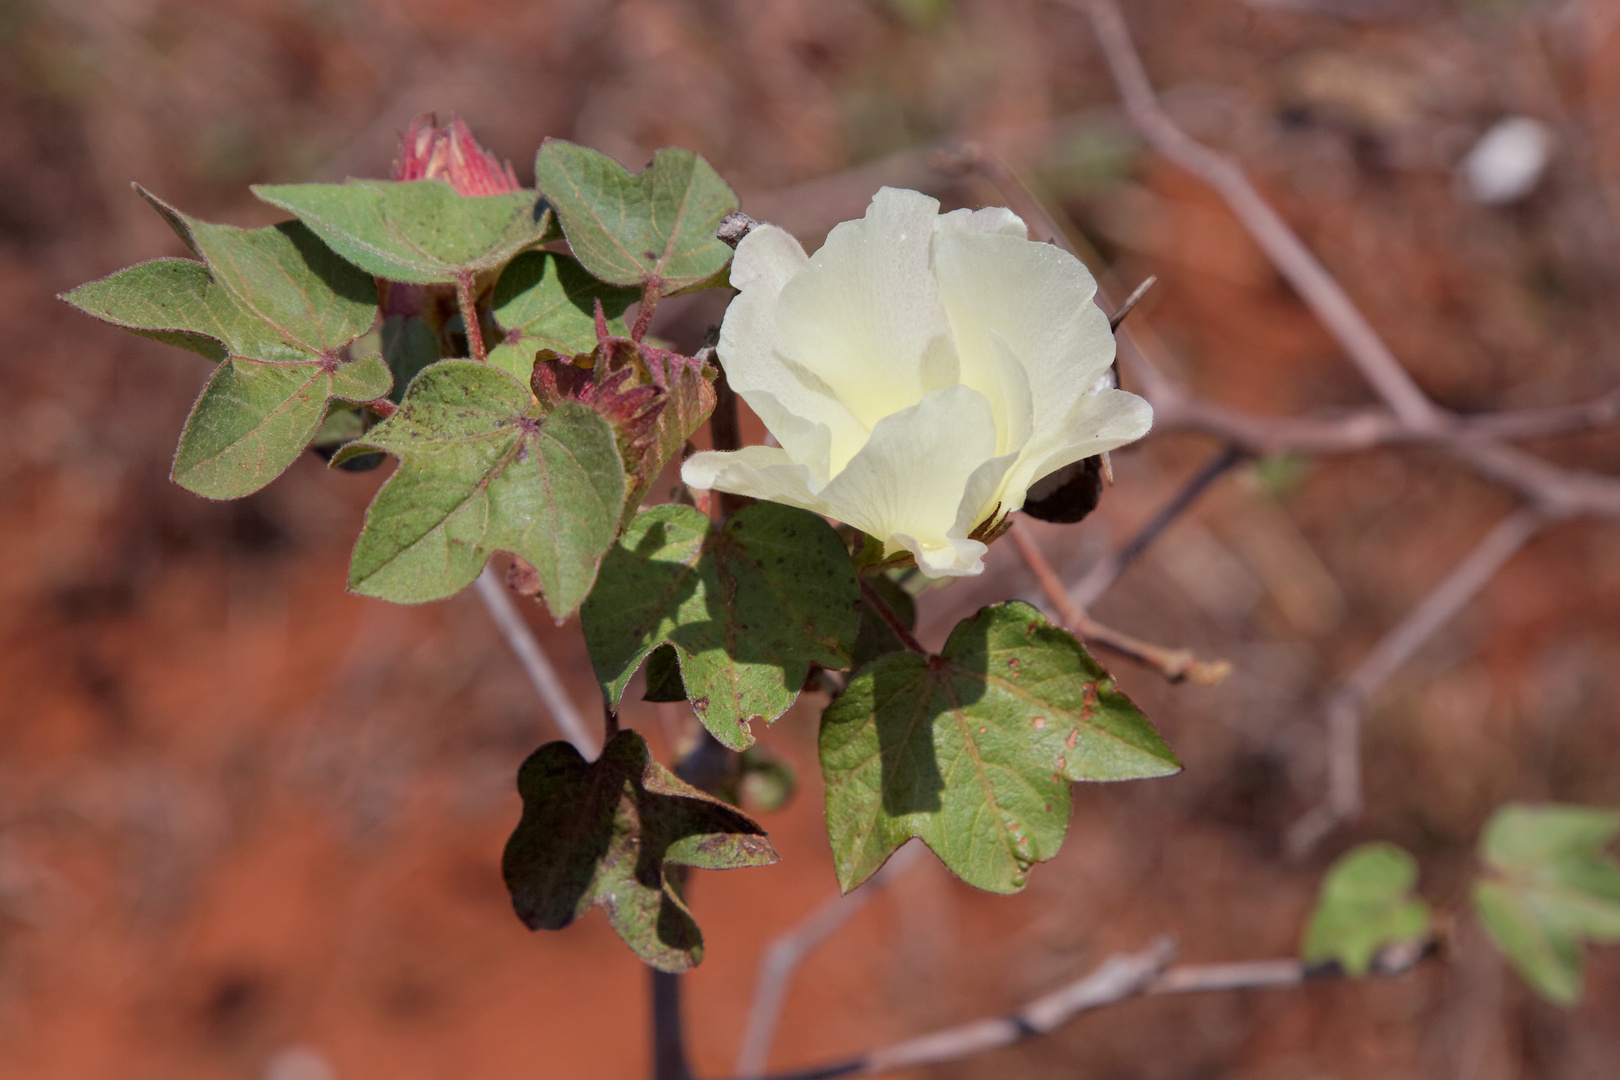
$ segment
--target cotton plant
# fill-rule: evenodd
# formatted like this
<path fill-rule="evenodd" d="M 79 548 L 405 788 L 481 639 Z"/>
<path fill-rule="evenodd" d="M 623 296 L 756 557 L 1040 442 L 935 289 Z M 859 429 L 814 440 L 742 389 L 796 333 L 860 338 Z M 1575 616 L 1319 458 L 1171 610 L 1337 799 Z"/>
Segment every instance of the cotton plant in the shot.
<path fill-rule="evenodd" d="M 702 935 L 681 894 L 686 868 L 761 867 L 778 859 L 764 828 L 727 799 L 769 769 L 756 739 L 811 686 L 836 688 L 822 714 L 819 747 L 836 878 L 846 892 L 867 880 L 900 845 L 917 836 L 960 878 L 989 892 L 1015 892 L 1064 842 L 1072 783 L 1163 777 L 1181 768 L 1168 746 L 1076 638 L 1021 601 L 988 605 L 956 626 L 936 654 L 915 639 L 912 594 L 920 583 L 983 573 L 987 551 L 1040 482 L 1144 436 L 1152 421 L 1146 402 L 1107 383 L 1115 346 L 1090 273 L 1069 253 L 1029 239 L 1024 223 L 1006 208 L 949 211 L 921 192 L 882 188 L 862 218 L 838 225 L 813 255 L 785 230 L 741 219 L 736 194 L 698 154 L 666 148 L 634 175 L 600 152 L 552 138 L 537 151 L 534 189 L 476 143 L 464 124 L 419 120 L 405 134 L 391 179 L 254 187 L 289 220 L 256 230 L 199 221 L 143 191 L 190 253 L 136 264 L 63 297 L 94 317 L 205 356 L 215 366 L 181 431 L 172 479 L 205 498 L 238 499 L 264 488 L 308 450 L 349 471 L 398 461 L 369 506 L 350 561 L 349 589 L 386 602 L 425 603 L 457 594 L 499 558 L 513 587 L 561 623 L 577 615 L 604 701 L 605 745 L 593 761 L 562 740 L 536 749 L 516 778 L 525 805 L 502 862 L 517 914 L 532 928 L 560 929 L 599 906 L 634 953 L 661 971 L 683 971 L 702 959 Z M 689 760 L 661 762 L 617 713 L 637 673 L 647 700 L 684 700 L 726 756 L 702 778 Z M 734 290 L 714 346 L 687 355 L 648 334 L 660 302 L 702 288 Z M 765 422 L 769 445 L 735 446 L 730 388 Z M 693 453 L 691 441 L 715 412 L 715 449 Z"/>

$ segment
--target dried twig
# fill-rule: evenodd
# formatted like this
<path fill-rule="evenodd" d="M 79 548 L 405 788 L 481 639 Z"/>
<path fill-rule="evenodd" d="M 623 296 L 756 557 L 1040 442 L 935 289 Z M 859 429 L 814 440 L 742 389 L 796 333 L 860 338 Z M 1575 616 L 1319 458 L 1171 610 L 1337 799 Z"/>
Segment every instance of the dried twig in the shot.
<path fill-rule="evenodd" d="M 1161 107 L 1116 5 L 1110 0 L 1063 0 L 1068 6 L 1081 8 L 1090 19 L 1132 125 L 1154 149 L 1215 188 L 1280 272 L 1340 344 L 1361 373 L 1400 419 L 1412 428 L 1436 427 L 1444 422 L 1443 414 L 1423 393 L 1346 292 L 1251 183 L 1236 162 L 1200 144 L 1181 130 Z"/>
<path fill-rule="evenodd" d="M 1071 598 L 1082 610 L 1093 603 L 1111 588 L 1129 565 L 1137 558 L 1221 476 L 1246 459 L 1247 455 L 1234 445 L 1228 444 L 1200 468 L 1142 529 L 1117 551 L 1093 566 L 1069 592 Z"/>
<path fill-rule="evenodd" d="M 1110 331 L 1117 331 L 1126 318 L 1156 283 L 1158 279 L 1156 275 L 1149 275 L 1122 301 L 1109 317 Z"/>
<path fill-rule="evenodd" d="M 769 1080 L 817 1080 L 874 1075 L 900 1069 L 958 1060 L 1052 1032 L 1080 1014 L 1140 996 L 1288 987 L 1310 980 L 1344 977 L 1338 964 L 1307 965 L 1298 959 L 1287 959 L 1170 967 L 1176 949 L 1173 940 L 1162 936 L 1138 953 L 1113 955 L 1081 979 L 1024 1005 L 1010 1016 L 975 1021 L 887 1046 L 854 1058 L 813 1069 L 773 1075 Z M 1385 978 L 1406 973 L 1427 953 L 1431 942 L 1423 941 L 1387 949 L 1375 959 L 1372 973 Z"/>
<path fill-rule="evenodd" d="M 600 746 L 572 701 L 557 672 L 514 603 L 506 587 L 492 569 L 486 567 L 475 581 L 475 588 L 497 628 L 516 655 L 560 733 L 588 760 L 594 760 L 600 752 Z"/>
<path fill-rule="evenodd" d="M 1333 452 L 1397 443 L 1429 443 L 1471 466 L 1477 474 L 1515 490 L 1527 507 L 1504 520 L 1444 581 L 1381 641 L 1327 702 L 1329 737 L 1329 790 L 1325 802 L 1290 831 L 1291 848 L 1301 851 L 1362 806 L 1359 745 L 1362 705 L 1384 682 L 1484 587 L 1504 562 L 1545 523 L 1582 514 L 1620 520 L 1620 479 L 1556 466 L 1499 440 L 1582 430 L 1620 419 L 1620 389 L 1586 404 L 1462 418 L 1436 406 L 1421 391 L 1346 292 L 1231 160 L 1188 137 L 1160 106 L 1114 0 L 1060 0 L 1089 16 L 1133 126 L 1153 148 L 1213 186 L 1239 221 L 1352 360 L 1390 410 L 1365 410 L 1332 419 L 1261 418 L 1197 399 L 1159 373 L 1127 333 L 1120 333 L 1120 354 L 1139 379 L 1155 410 L 1157 430 L 1192 429 L 1216 435 L 1232 446 L 1259 453 L 1286 450 Z"/>
<path fill-rule="evenodd" d="M 1143 641 L 1108 627 L 1089 616 L 1073 599 L 1034 541 L 1015 518 L 1008 531 L 1024 562 L 1034 575 L 1042 591 L 1066 628 L 1089 643 L 1095 644 L 1158 670 L 1172 683 L 1187 680 L 1203 685 L 1216 685 L 1230 675 L 1231 665 L 1227 660 L 1201 661 L 1189 650 L 1168 648 Z"/>
<path fill-rule="evenodd" d="M 1362 809 L 1362 779 L 1360 761 L 1360 733 L 1366 701 L 1425 644 L 1480 593 L 1502 566 L 1548 522 L 1544 515 L 1531 508 L 1521 508 L 1499 522 L 1405 618 L 1385 636 L 1329 696 L 1324 709 L 1328 728 L 1327 792 L 1324 801 L 1297 821 L 1287 834 L 1287 846 L 1296 856 L 1309 850 L 1336 825 L 1357 815 Z"/>
<path fill-rule="evenodd" d="M 755 1080 L 763 1075 L 789 986 L 803 961 L 861 910 L 881 889 L 920 858 L 925 848 L 920 840 L 914 840 L 902 846 L 860 889 L 829 899 L 768 946 L 762 955 L 748 1019 L 735 1067 L 737 1080 Z"/>

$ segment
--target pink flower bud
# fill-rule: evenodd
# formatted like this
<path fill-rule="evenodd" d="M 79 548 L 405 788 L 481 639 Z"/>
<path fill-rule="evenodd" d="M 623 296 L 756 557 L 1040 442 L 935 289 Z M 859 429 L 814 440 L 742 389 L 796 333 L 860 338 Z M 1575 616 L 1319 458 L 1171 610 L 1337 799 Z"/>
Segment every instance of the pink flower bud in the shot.
<path fill-rule="evenodd" d="M 514 192 L 522 189 L 509 162 L 503 163 L 491 153 L 478 145 L 464 121 L 458 116 L 453 116 L 448 126 L 438 127 L 435 114 L 427 113 L 417 117 L 402 135 L 400 155 L 393 165 L 392 179 L 398 181 L 441 179 L 449 182 L 460 195 L 479 196 Z"/>

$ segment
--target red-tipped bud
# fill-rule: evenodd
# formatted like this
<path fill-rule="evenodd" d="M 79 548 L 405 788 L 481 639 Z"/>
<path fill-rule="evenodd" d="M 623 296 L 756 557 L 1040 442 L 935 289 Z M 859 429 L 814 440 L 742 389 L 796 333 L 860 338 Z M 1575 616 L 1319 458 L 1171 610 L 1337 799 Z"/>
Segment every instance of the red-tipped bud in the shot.
<path fill-rule="evenodd" d="M 448 181 L 460 195 L 479 196 L 519 191 L 520 187 L 510 162 L 503 163 L 493 154 L 478 145 L 467 126 L 459 116 L 453 116 L 448 126 L 438 127 L 435 114 L 428 113 L 417 117 L 401 138 L 400 156 L 393 164 L 392 178 L 397 181 L 440 179 Z"/>

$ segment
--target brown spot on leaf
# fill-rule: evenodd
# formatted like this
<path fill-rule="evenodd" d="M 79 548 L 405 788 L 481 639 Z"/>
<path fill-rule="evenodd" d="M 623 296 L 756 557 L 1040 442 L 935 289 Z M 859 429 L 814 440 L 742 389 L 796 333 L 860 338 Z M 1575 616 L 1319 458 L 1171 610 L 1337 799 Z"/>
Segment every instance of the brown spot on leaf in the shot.
<path fill-rule="evenodd" d="M 1065 741 L 1066 747 L 1072 750 L 1076 747 L 1078 738 L 1079 729 L 1074 727 Z"/>
<path fill-rule="evenodd" d="M 1044 728 L 1047 722 L 1045 716 L 1037 716 L 1032 719 L 1032 723 L 1035 729 L 1039 730 Z"/>

